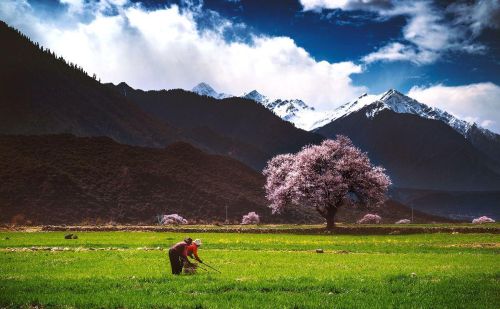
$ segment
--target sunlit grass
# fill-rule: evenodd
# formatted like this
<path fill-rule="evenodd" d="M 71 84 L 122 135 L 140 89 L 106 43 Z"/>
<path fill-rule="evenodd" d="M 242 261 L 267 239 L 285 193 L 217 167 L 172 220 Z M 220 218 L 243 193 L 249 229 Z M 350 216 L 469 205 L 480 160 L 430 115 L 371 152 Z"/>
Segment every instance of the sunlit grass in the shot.
<path fill-rule="evenodd" d="M 188 236 L 202 238 L 204 242 L 200 255 L 204 260 L 219 269 L 222 273 L 199 271 L 197 275 L 173 277 L 170 273 L 167 252 L 168 246 L 188 235 L 181 233 L 133 232 L 94 232 L 76 233 L 79 239 L 65 240 L 63 232 L 36 233 L 4 232 L 0 234 L 0 307 L 40 304 L 50 307 L 188 307 L 228 308 L 243 307 L 280 308 L 287 307 L 362 307 L 385 308 L 389 307 L 426 308 L 497 308 L 500 303 L 500 264 L 498 256 L 500 252 L 500 236 L 493 234 L 434 234 L 371 236 L 201 233 Z M 39 248 L 65 248 L 70 251 L 21 251 L 33 247 Z M 317 248 L 325 250 L 323 254 L 314 253 Z"/>

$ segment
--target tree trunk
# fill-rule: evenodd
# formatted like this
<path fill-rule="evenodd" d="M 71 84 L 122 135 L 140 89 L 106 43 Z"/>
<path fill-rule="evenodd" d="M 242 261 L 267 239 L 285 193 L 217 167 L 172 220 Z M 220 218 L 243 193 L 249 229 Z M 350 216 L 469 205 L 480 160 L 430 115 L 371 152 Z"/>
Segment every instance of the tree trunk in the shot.
<path fill-rule="evenodd" d="M 326 228 L 330 230 L 335 228 L 335 223 L 334 221 L 337 210 L 337 208 L 335 207 L 329 207 L 325 218 L 327 220 L 327 224 Z"/>

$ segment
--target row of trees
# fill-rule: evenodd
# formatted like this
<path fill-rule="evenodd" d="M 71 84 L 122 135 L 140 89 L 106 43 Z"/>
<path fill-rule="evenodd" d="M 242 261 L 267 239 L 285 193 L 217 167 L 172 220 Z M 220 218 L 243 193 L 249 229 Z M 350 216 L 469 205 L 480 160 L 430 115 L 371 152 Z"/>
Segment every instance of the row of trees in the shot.
<path fill-rule="evenodd" d="M 91 75 L 80 66 L 75 63 L 68 61 L 61 56 L 59 56 L 53 51 L 48 48 L 44 47 L 37 42 L 36 41 L 32 41 L 29 37 L 17 29 L 10 27 L 9 27 L 11 30 L 16 32 L 21 38 L 35 46 L 35 47 L 47 56 L 49 56 L 58 61 L 62 64 L 69 66 L 69 67 L 77 72 L 85 74 L 88 78 Z M 97 77 L 95 73 L 92 76 L 92 78 L 100 83 L 101 79 Z"/>
<path fill-rule="evenodd" d="M 175 225 L 188 224 L 188 221 L 184 218 L 178 214 L 171 214 L 169 215 L 159 215 L 157 216 L 157 220 L 158 224 L 165 225 Z M 260 218 L 258 214 L 254 212 L 249 212 L 248 214 L 243 216 L 242 219 L 241 224 L 245 225 L 250 224 L 259 224 L 260 222 Z"/>

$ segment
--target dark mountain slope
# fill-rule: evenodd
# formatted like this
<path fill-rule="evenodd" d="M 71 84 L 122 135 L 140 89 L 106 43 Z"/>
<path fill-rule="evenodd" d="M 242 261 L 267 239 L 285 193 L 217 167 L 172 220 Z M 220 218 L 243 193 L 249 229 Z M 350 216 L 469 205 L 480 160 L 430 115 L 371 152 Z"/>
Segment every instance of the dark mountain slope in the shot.
<path fill-rule="evenodd" d="M 44 51 L 16 31 L 0 21 L 0 39 L 2 46 L 0 61 L 0 134 L 36 134 L 71 133 L 80 136 L 108 136 L 122 143 L 162 147 L 168 143 L 179 139 L 177 131 L 165 123 L 155 120 L 121 95 L 111 90 L 89 76 L 81 69 L 58 58 L 48 51 Z"/>
<path fill-rule="evenodd" d="M 119 144 L 107 137 L 77 137 L 70 135 L 12 136 L 0 135 L 0 222 L 9 222 L 15 217 L 23 217 L 37 224 L 58 223 L 62 224 L 79 223 L 86 221 L 143 223 L 153 223 L 156 214 L 178 213 L 194 222 L 224 221 L 226 204 L 231 222 L 238 222 L 242 215 L 255 210 L 265 222 L 322 222 L 315 212 L 291 211 L 282 215 L 272 215 L 264 196 L 264 176 L 234 159 L 216 155 L 209 155 L 185 143 L 174 143 L 165 149 L 145 148 Z M 410 210 L 399 203 L 389 202 L 377 211 L 388 223 L 410 216 Z M 346 209 L 339 213 L 339 221 L 354 222 L 362 216 L 363 211 Z M 440 221 L 435 217 L 416 212 L 415 218 L 419 222 Z"/>
<path fill-rule="evenodd" d="M 500 135 L 494 133 L 480 128 L 476 125 L 473 125 L 468 131 L 466 135 L 467 140 L 475 147 L 479 150 L 485 154 L 492 160 L 493 160 L 494 164 L 490 164 L 491 168 L 500 173 Z"/>
<path fill-rule="evenodd" d="M 306 144 L 317 143 L 323 139 L 321 136 L 295 128 L 292 124 L 282 120 L 264 107 L 251 100 L 239 98 L 230 98 L 219 100 L 182 90 L 156 91 L 149 91 L 135 90 L 123 83 L 116 86 L 108 85 L 132 101 L 136 102 L 140 108 L 151 115 L 182 129 L 185 135 L 198 146 L 216 153 L 229 155 L 242 161 L 257 169 L 261 169 L 269 158 L 277 154 L 297 151 Z M 204 136 L 203 132 L 207 132 L 212 138 Z M 211 139 L 218 136 L 216 140 Z"/>
<path fill-rule="evenodd" d="M 441 216 L 445 216 L 453 219 L 470 221 L 474 218 L 485 215 L 498 220 L 500 217 L 500 191 L 444 191 L 395 188 L 391 192 L 391 197 L 396 200 L 401 201 L 403 204 L 414 207 L 430 214 Z"/>
<path fill-rule="evenodd" d="M 176 141 L 187 141 L 212 153 L 228 155 L 244 162 L 256 169 L 261 169 L 269 158 L 279 153 L 296 151 L 306 144 L 320 141 L 322 137 L 295 128 L 253 101 L 239 99 L 222 102 L 183 91 L 142 92 L 122 87 L 116 91 L 88 76 L 82 69 L 59 58 L 30 41 L 21 34 L 4 23 L 0 23 L 0 38 L 3 47 L 0 64 L 0 134 L 42 135 L 46 134 L 69 133 L 79 136 L 108 136 L 121 143 L 144 146 L 161 147 Z"/>
<path fill-rule="evenodd" d="M 368 152 L 371 159 L 387 169 L 396 187 L 442 190 L 500 190 L 500 175 L 489 168 L 490 159 L 471 145 L 463 136 L 441 121 L 422 118 L 416 115 L 403 113 L 399 114 L 387 109 L 381 110 L 369 118 L 369 114 L 373 115 L 373 110 L 381 109 L 380 102 L 338 119 L 316 131 L 327 137 L 333 137 L 338 134 L 343 134 L 349 136 L 357 146 Z"/>
<path fill-rule="evenodd" d="M 37 223 L 79 223 L 85 218 L 111 220 L 122 222 L 152 222 L 155 215 L 162 213 L 178 213 L 190 219 L 207 220 L 223 220 L 227 204 L 230 218 L 236 220 L 249 211 L 256 211 L 268 220 L 270 215 L 263 193 L 263 176 L 238 161 L 226 157 L 206 154 L 186 143 L 175 143 L 164 149 L 144 148 L 119 144 L 106 137 L 79 138 L 69 135 L 47 135 L 43 136 L 0 136 L 0 210 L 3 220 L 7 220 L 20 213 Z"/>

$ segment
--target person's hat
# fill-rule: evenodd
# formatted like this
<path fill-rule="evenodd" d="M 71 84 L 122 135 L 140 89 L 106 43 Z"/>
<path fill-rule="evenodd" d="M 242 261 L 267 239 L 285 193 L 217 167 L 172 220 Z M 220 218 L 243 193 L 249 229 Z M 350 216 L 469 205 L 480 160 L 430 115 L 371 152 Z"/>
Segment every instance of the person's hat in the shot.
<path fill-rule="evenodd" d="M 200 239 L 196 239 L 195 241 L 194 239 L 194 243 L 198 246 L 201 246 L 202 243 Z"/>

